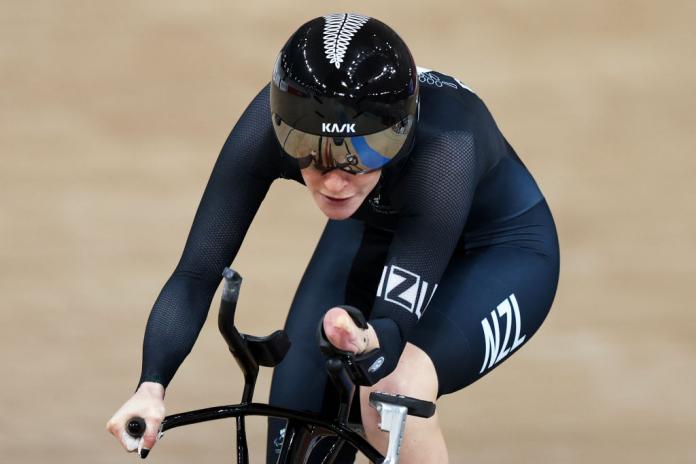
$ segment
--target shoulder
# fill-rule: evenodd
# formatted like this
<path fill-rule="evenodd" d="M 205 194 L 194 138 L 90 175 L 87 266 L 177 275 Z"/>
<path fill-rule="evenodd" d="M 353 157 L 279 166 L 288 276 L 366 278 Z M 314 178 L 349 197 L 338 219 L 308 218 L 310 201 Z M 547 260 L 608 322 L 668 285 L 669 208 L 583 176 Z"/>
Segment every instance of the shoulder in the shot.
<path fill-rule="evenodd" d="M 239 169 L 255 177 L 272 180 L 280 177 L 296 180 L 300 178 L 297 163 L 284 153 L 277 140 L 273 127 L 270 109 L 270 89 L 269 84 L 265 84 L 252 99 L 230 133 L 222 148 L 221 155 L 221 164 L 231 169 Z"/>
<path fill-rule="evenodd" d="M 432 131 L 464 131 L 476 133 L 495 125 L 494 121 L 483 100 L 468 86 L 458 79 L 440 72 L 424 68 L 418 68 L 420 91 L 419 125 L 423 128 Z"/>
<path fill-rule="evenodd" d="M 413 176 L 422 176 L 427 172 L 431 176 L 436 176 L 441 178 L 461 175 L 464 171 L 475 170 L 478 160 L 476 149 L 476 138 L 473 132 L 465 130 L 444 130 L 436 132 L 424 133 L 416 141 L 403 174 Z"/>
<path fill-rule="evenodd" d="M 270 109 L 270 84 L 265 84 L 252 99 L 245 110 L 242 118 L 252 118 L 256 124 L 265 130 L 272 130 L 272 121 Z"/>
<path fill-rule="evenodd" d="M 235 124 L 228 140 L 228 142 L 234 141 L 239 144 L 249 145 L 254 144 L 271 145 L 269 142 L 273 141 L 273 131 L 272 120 L 270 110 L 270 100 L 269 85 L 265 84 L 256 94 L 251 100 Z"/>
<path fill-rule="evenodd" d="M 417 67 L 419 82 L 422 86 L 456 90 L 462 89 L 469 93 L 476 94 L 471 88 L 455 77 L 424 67 Z"/>

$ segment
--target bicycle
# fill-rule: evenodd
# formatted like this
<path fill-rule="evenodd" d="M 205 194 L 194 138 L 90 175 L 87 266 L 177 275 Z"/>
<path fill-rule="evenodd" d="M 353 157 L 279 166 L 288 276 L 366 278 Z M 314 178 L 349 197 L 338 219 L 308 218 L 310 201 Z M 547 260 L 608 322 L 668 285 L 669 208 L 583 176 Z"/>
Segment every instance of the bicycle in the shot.
<path fill-rule="evenodd" d="M 278 330 L 263 338 L 240 333 L 233 324 L 242 280 L 241 275 L 229 268 L 223 270 L 223 289 L 218 318 L 218 327 L 243 373 L 245 382 L 241 402 L 237 404 L 213 407 L 180 413 L 167 416 L 161 424 L 158 437 L 168 430 L 182 426 L 208 421 L 235 417 L 237 429 L 237 464 L 248 464 L 249 460 L 245 423 L 245 416 L 260 416 L 281 418 L 287 420 L 282 447 L 276 464 L 305 464 L 318 443 L 324 438 L 337 437 L 320 462 L 324 464 L 332 464 L 346 443 L 352 446 L 376 464 L 398 464 L 400 447 L 407 415 L 429 418 L 435 413 L 434 403 L 404 396 L 374 392 L 369 396 L 370 405 L 376 408 L 380 415 L 380 429 L 390 434 L 386 456 L 381 455 L 367 440 L 349 425 L 348 418 L 356 387 L 356 368 L 353 354 L 335 349 L 326 343 L 321 347 L 326 359 L 327 371 L 339 393 L 339 407 L 337 416 L 331 421 L 318 414 L 251 402 L 260 366 L 272 368 L 281 362 L 290 347 L 290 341 L 284 330 Z M 142 418 L 134 417 L 127 422 L 127 433 L 134 438 L 141 438 L 145 431 L 145 423 Z M 145 458 L 148 453 L 143 453 L 140 457 Z"/>

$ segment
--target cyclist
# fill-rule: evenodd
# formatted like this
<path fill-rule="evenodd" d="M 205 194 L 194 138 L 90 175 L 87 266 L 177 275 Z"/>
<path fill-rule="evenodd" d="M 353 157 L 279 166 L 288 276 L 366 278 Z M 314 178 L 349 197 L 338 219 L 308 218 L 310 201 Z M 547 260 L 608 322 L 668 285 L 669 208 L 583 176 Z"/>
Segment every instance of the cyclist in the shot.
<path fill-rule="evenodd" d="M 142 446 L 150 450 L 164 413 L 163 392 L 196 340 L 224 268 L 234 259 L 250 223 L 272 182 L 280 177 L 305 184 L 314 201 L 329 220 L 292 303 L 285 327 L 293 344 L 284 361 L 274 371 L 270 400 L 271 404 L 332 415 L 335 395 L 326 375 L 316 336 L 317 330 L 336 348 L 353 352 L 366 373 L 360 389 L 360 408 L 367 438 L 384 452 L 387 438 L 377 428 L 377 416 L 365 400 L 372 390 L 398 393 L 430 401 L 462 389 L 491 371 L 536 333 L 551 307 L 559 277 L 559 252 L 555 227 L 547 203 L 528 170 L 502 135 L 481 99 L 460 81 L 443 73 L 417 68 L 408 47 L 391 28 L 373 18 L 355 14 L 334 14 L 309 20 L 292 35 L 277 57 L 271 81 L 252 101 L 225 142 L 198 209 L 181 260 L 156 301 L 147 324 L 139 389 L 109 421 L 108 428 L 127 447 L 134 447 L 123 438 L 124 423 L 130 416 L 144 416 L 148 427 Z M 447 452 L 437 418 L 409 419 L 401 452 L 403 463 L 448 462 Z M 282 421 L 269 420 L 268 462 L 273 462 L 283 437 Z M 359 328 L 349 312 L 359 309 L 368 320 L 367 328 Z M 348 449 L 337 462 L 353 462 Z"/>

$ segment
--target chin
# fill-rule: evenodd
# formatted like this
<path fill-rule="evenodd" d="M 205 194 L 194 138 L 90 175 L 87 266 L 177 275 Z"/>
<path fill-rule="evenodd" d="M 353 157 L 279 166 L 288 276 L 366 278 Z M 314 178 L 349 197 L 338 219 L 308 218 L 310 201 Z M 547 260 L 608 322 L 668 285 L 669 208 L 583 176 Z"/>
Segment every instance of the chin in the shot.
<path fill-rule="evenodd" d="M 340 207 L 328 205 L 321 201 L 317 203 L 317 205 L 324 215 L 328 218 L 334 220 L 342 220 L 350 218 L 357 210 L 360 205 L 360 201 L 355 201 L 353 204 L 340 206 Z"/>
<path fill-rule="evenodd" d="M 321 210 L 326 217 L 332 220 L 341 220 L 348 219 L 355 211 L 355 209 L 348 211 L 343 210 L 345 209 L 337 210 L 325 208 L 321 208 Z"/>
<path fill-rule="evenodd" d="M 350 218 L 359 208 L 363 201 L 366 195 L 355 195 L 344 203 L 339 203 L 333 202 L 321 194 L 317 192 L 312 196 L 317 206 L 327 218 L 334 220 L 342 220 Z"/>

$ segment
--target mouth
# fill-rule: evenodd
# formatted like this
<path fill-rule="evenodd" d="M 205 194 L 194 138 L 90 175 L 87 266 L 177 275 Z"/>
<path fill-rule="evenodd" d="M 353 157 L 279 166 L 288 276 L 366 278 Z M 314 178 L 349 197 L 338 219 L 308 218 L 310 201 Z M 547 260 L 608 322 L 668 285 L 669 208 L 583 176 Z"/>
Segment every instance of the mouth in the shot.
<path fill-rule="evenodd" d="M 331 203 L 336 204 L 344 204 L 349 201 L 352 197 L 352 196 L 341 198 L 332 197 L 324 194 L 321 194 L 324 199 Z"/>

